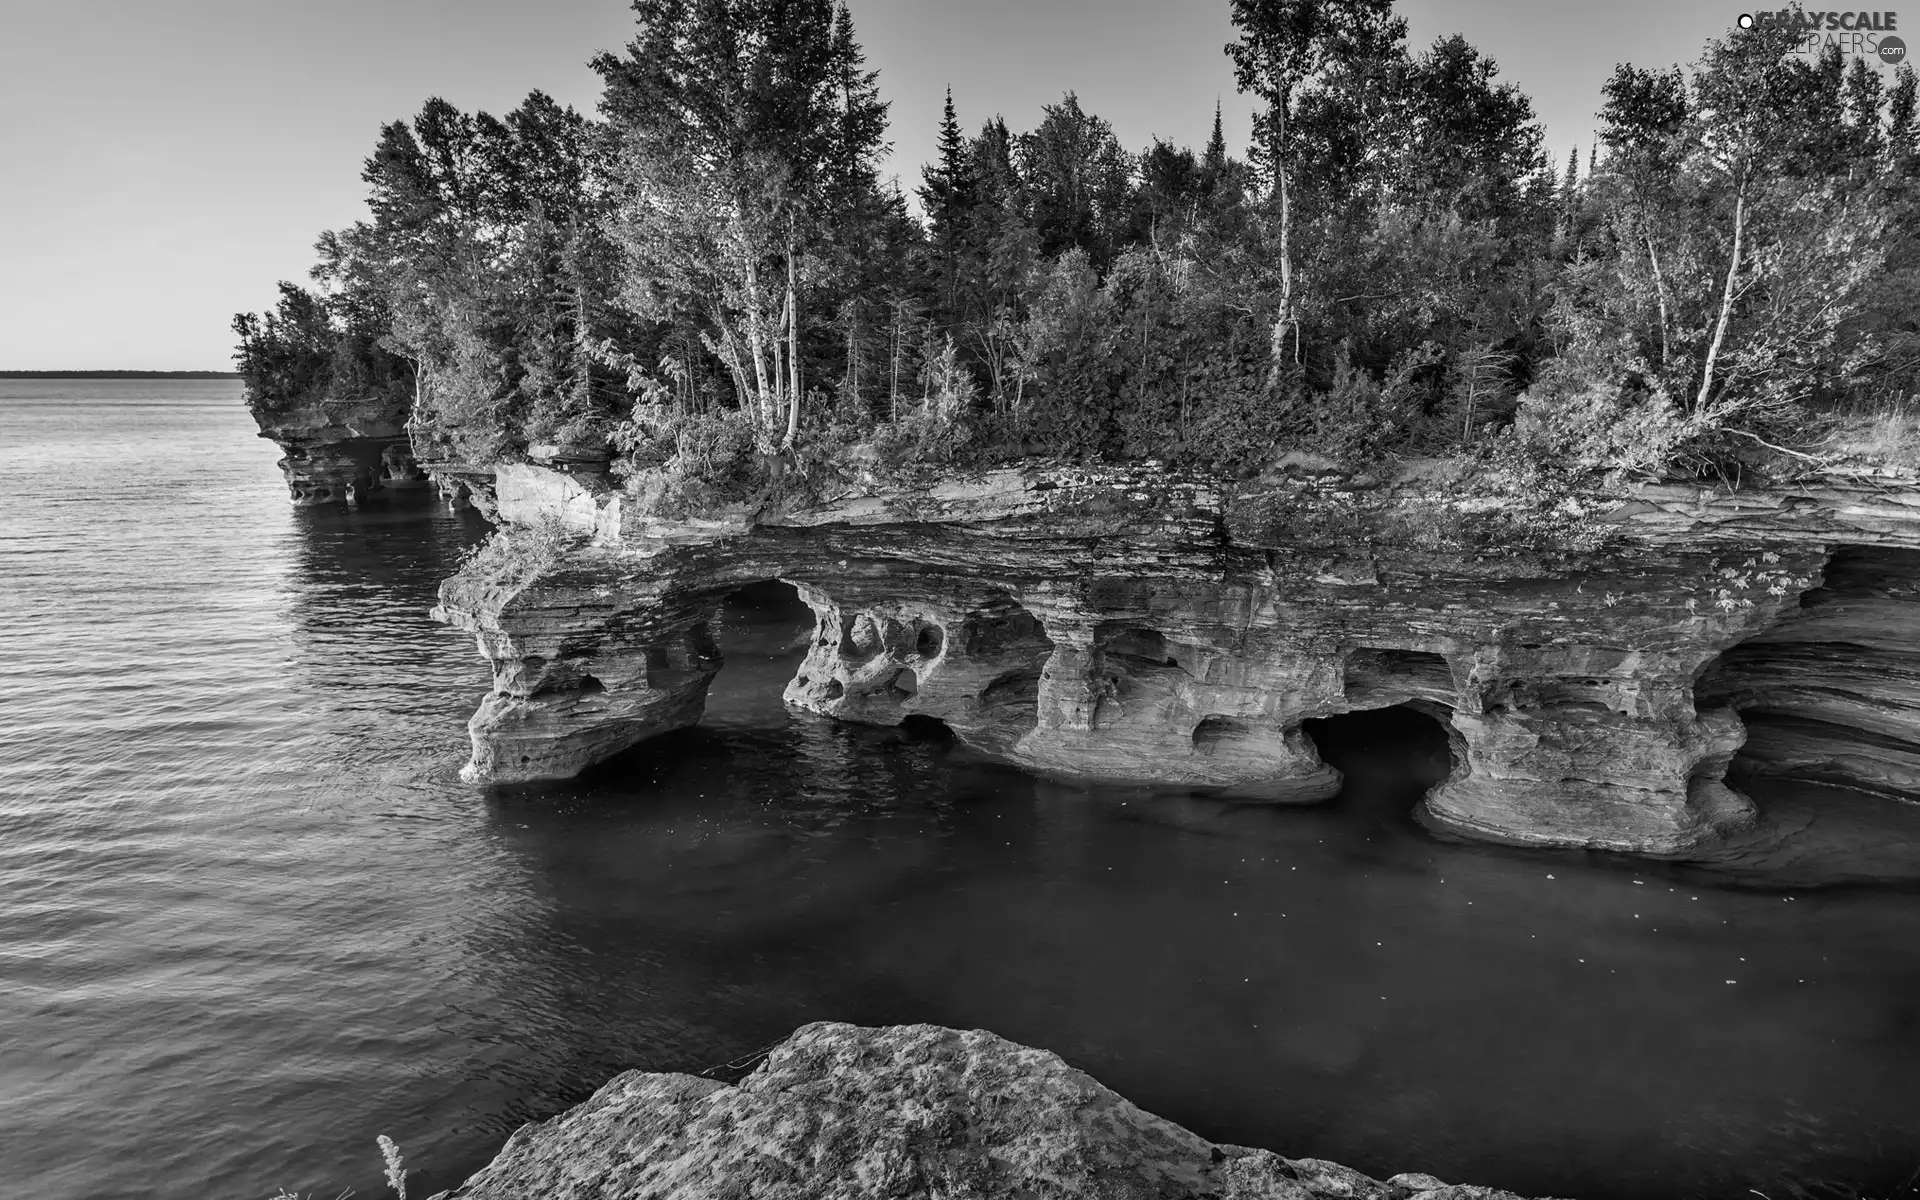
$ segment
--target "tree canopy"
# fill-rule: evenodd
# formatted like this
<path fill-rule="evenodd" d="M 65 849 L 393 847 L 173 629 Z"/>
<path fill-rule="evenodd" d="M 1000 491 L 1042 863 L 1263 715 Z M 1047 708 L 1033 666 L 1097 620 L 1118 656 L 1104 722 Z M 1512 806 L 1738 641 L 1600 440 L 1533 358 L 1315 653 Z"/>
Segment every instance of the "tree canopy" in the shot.
<path fill-rule="evenodd" d="M 909 188 L 882 178 L 889 112 L 845 5 L 834 0 L 635 0 L 633 40 L 592 62 L 605 85 L 597 113 L 580 114 L 537 92 L 500 119 L 435 100 L 381 130 L 365 166 L 367 218 L 320 237 L 312 288 L 285 285 L 274 313 L 237 318 L 240 368 L 257 405 L 384 394 L 406 410 L 423 460 L 499 462 L 551 441 L 600 446 L 661 504 L 825 480 L 885 466 L 1002 461 L 1035 455 L 1147 459 L 1209 472 L 1253 472 L 1293 448 L 1350 460 L 1442 454 L 1524 463 L 1558 478 L 1726 472 L 1810 454 L 1847 411 L 1910 405 L 1920 381 L 1920 248 L 1915 239 L 1915 73 L 1799 52 L 1785 29 L 1729 30 L 1688 67 L 1621 64 L 1595 99 L 1599 141 L 1556 171 L 1530 100 L 1463 36 L 1412 48 L 1389 0 L 1225 0 L 1238 32 L 1225 65 L 1261 106 L 1243 155 L 1227 144 L 1216 103 L 1211 139 L 1198 150 L 1158 139 L 1133 150 L 1070 89 L 1022 123 L 992 112 L 991 98 L 946 95 L 932 160 Z"/>

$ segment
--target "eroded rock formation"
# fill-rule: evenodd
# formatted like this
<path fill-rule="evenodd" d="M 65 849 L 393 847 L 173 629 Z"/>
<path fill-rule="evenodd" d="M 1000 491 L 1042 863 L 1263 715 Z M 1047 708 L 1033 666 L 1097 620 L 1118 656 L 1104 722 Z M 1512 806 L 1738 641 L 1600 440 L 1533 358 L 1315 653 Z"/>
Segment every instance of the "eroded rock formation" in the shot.
<path fill-rule="evenodd" d="M 275 441 L 285 453 L 278 465 L 286 478 L 294 504 L 304 506 L 358 502 L 385 488 L 425 486 L 427 476 L 414 460 L 405 428 L 406 407 L 378 397 L 351 402 L 319 401 L 310 404 L 250 405 L 263 437 Z"/>
<path fill-rule="evenodd" d="M 1139 1200 L 1509 1200 L 1511 1194 L 1407 1173 L 1381 1182 L 1339 1164 L 1207 1141 L 1135 1106 L 1051 1053 L 1020 1046 L 989 1033 L 922 1026 L 871 1028 L 819 1022 L 796 1031 L 736 1086 L 701 1076 L 628 1072 L 568 1113 L 518 1130 L 490 1165 L 437 1200 L 516 1200 L 555 1197 L 796 1200 L 934 1196 L 957 1200 L 1089 1200 L 1124 1197 Z"/>
<path fill-rule="evenodd" d="M 817 617 L 809 653 L 785 695 L 791 705 L 850 721 L 883 724 L 935 718 L 972 747 L 1041 772 L 1198 788 L 1275 801 L 1319 801 L 1340 787 L 1301 723 L 1340 713 L 1406 704 L 1444 723 L 1454 748 L 1452 774 L 1424 800 L 1423 820 L 1465 835 L 1521 843 L 1680 855 L 1751 819 L 1753 805 L 1726 781 L 1731 764 L 1805 773 L 1902 797 L 1920 793 L 1913 638 L 1920 496 L 1849 492 L 1784 499 L 1652 491 L 1614 514 L 1630 539 L 1610 550 L 1559 559 L 1478 556 L 1356 536 L 1350 527 L 1312 520 L 1311 504 L 1340 497 L 1318 484 L 1296 497 L 1300 518 L 1258 537 L 1229 529 L 1230 504 L 1208 487 L 1144 472 L 1006 471 L 914 491 L 853 495 L 805 509 L 668 525 L 633 513 L 607 484 L 528 466 L 499 471 L 499 516 L 521 524 L 561 522 L 594 541 L 548 559 L 471 570 L 442 587 L 441 616 L 474 632 L 495 669 L 495 691 L 472 721 L 472 778 L 503 782 L 567 776 L 658 733 L 696 722 L 718 661 L 706 624 L 729 593 L 769 578 L 790 581 Z M 1431 499 L 1389 496 L 1372 511 L 1418 523 Z M 1753 749 L 1742 712 L 1768 735 Z M 1823 682 L 1793 665 L 1826 664 Z"/>
<path fill-rule="evenodd" d="M 1920 798 L 1920 550 L 1878 546 L 1849 546 L 1838 549 L 1826 565 L 1821 586 L 1802 595 L 1797 607 L 1777 623 L 1716 659 L 1703 674 L 1697 689 L 1703 702 L 1732 707 L 1753 732 L 1740 762 L 1746 770 L 1838 783 L 1896 798 Z"/>

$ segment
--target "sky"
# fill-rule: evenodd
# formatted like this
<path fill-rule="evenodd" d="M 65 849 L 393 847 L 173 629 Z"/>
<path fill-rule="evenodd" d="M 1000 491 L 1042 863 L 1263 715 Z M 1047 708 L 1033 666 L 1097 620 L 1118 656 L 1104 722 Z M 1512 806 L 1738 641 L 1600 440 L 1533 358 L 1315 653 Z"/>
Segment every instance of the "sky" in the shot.
<path fill-rule="evenodd" d="M 360 168 L 382 123 L 409 116 L 434 94 L 466 109 L 506 112 L 536 87 L 590 112 L 599 92 L 588 58 L 626 44 L 633 18 L 621 0 L 61 0 L 0 0 L 0 369 L 230 369 L 232 313 L 271 305 L 277 280 L 305 281 L 316 235 L 364 215 Z M 892 106 L 890 173 L 911 191 L 930 157 L 946 87 L 970 131 L 997 112 L 1017 131 L 1036 125 L 1041 107 L 1071 89 L 1135 151 L 1157 136 L 1198 147 L 1207 138 L 1216 99 L 1224 105 L 1229 148 L 1245 149 L 1253 105 L 1236 94 L 1224 46 L 1232 37 L 1227 0 L 850 0 L 858 33 Z M 1533 98 L 1558 162 L 1576 145 L 1585 161 L 1601 84 L 1620 60 L 1656 67 L 1693 60 L 1706 40 L 1729 29 L 1741 9 L 1710 0 L 1402 0 L 1414 45 L 1461 32 Z"/>

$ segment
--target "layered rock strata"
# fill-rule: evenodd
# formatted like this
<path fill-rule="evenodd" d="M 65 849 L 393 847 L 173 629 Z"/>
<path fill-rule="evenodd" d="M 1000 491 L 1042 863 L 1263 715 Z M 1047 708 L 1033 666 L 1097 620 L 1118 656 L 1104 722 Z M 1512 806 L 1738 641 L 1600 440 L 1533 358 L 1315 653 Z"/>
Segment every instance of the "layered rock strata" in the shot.
<path fill-rule="evenodd" d="M 1425 1174 L 1401 1174 L 1382 1182 L 1329 1161 L 1285 1158 L 1271 1151 L 1211 1143 L 1175 1124 L 1143 1111 L 1053 1055 L 986 1034 L 919 1025 L 876 1029 L 819 1022 L 800 1029 L 735 1086 L 702 1076 L 628 1072 L 570 1112 L 518 1130 L 491 1164 L 437 1200 L 515 1200 L 550 1197 L 800 1200 L 933 1196 L 956 1200 L 1108 1200 L 1191 1200 L 1513 1200 L 1509 1193 L 1473 1186 L 1451 1186 Z"/>
<path fill-rule="evenodd" d="M 1752 731 L 1739 765 L 1748 771 L 1835 783 L 1899 799 L 1920 799 L 1920 550 L 1878 546 L 1849 546 L 1838 549 L 1824 568 L 1822 585 L 1802 595 L 1796 608 L 1760 634 L 1736 646 L 1710 664 L 1696 688 L 1703 703 L 1732 707 Z"/>
<path fill-rule="evenodd" d="M 914 489 L 854 494 L 803 509 L 667 524 L 633 512 L 603 479 L 512 465 L 497 473 L 499 517 L 513 525 L 571 528 L 592 543 L 473 568 L 442 587 L 441 617 L 472 631 L 495 668 L 495 690 L 472 721 L 471 778 L 500 782 L 565 777 L 656 734 L 697 722 L 718 659 L 707 625 L 729 593 L 769 578 L 790 581 L 816 615 L 809 653 L 785 695 L 793 706 L 865 724 L 937 719 L 972 747 L 1041 772 L 1187 787 L 1278 801 L 1323 800 L 1340 786 L 1301 725 L 1312 718 L 1405 704 L 1443 723 L 1454 748 L 1452 775 L 1424 800 L 1423 819 L 1460 834 L 1513 842 L 1679 855 L 1752 818 L 1752 804 L 1725 781 L 1749 737 L 1743 717 L 1821 722 L 1842 739 L 1866 732 L 1883 743 L 1869 755 L 1768 743 L 1747 758 L 1793 771 L 1818 756 L 1820 776 L 1900 796 L 1915 793 L 1912 670 L 1898 649 L 1915 579 L 1905 546 L 1920 546 L 1920 496 L 1865 488 L 1781 498 L 1652 491 L 1610 515 L 1630 536 L 1621 547 L 1566 559 L 1486 558 L 1368 538 L 1314 514 L 1352 499 L 1335 485 L 1295 489 L 1291 519 L 1256 536 L 1230 529 L 1231 502 L 1207 486 L 1145 471 L 1006 471 Z M 1849 678 L 1812 693 L 1780 682 L 1776 646 L 1825 646 L 1856 635 L 1875 627 Z M 1407 524 L 1445 515 L 1419 497 L 1374 497 L 1369 512 Z M 1865 610 L 1848 549 L 1872 547 L 1878 590 Z"/>
<path fill-rule="evenodd" d="M 279 463 L 295 505 L 355 504 L 386 488 L 425 486 L 426 475 L 414 461 L 405 427 L 407 409 L 380 397 L 348 402 L 323 401 L 271 407 L 256 403 L 251 406 L 262 436 L 276 442 L 285 453 Z"/>

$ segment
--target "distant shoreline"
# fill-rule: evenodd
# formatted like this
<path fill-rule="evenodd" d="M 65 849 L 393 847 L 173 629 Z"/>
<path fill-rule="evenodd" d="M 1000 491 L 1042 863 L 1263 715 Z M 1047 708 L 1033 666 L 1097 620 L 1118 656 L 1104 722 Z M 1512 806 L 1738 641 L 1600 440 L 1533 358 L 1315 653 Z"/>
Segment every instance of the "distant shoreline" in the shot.
<path fill-rule="evenodd" d="M 139 370 L 0 370 L 0 379 L 238 379 L 238 373 L 229 371 L 161 371 Z"/>

